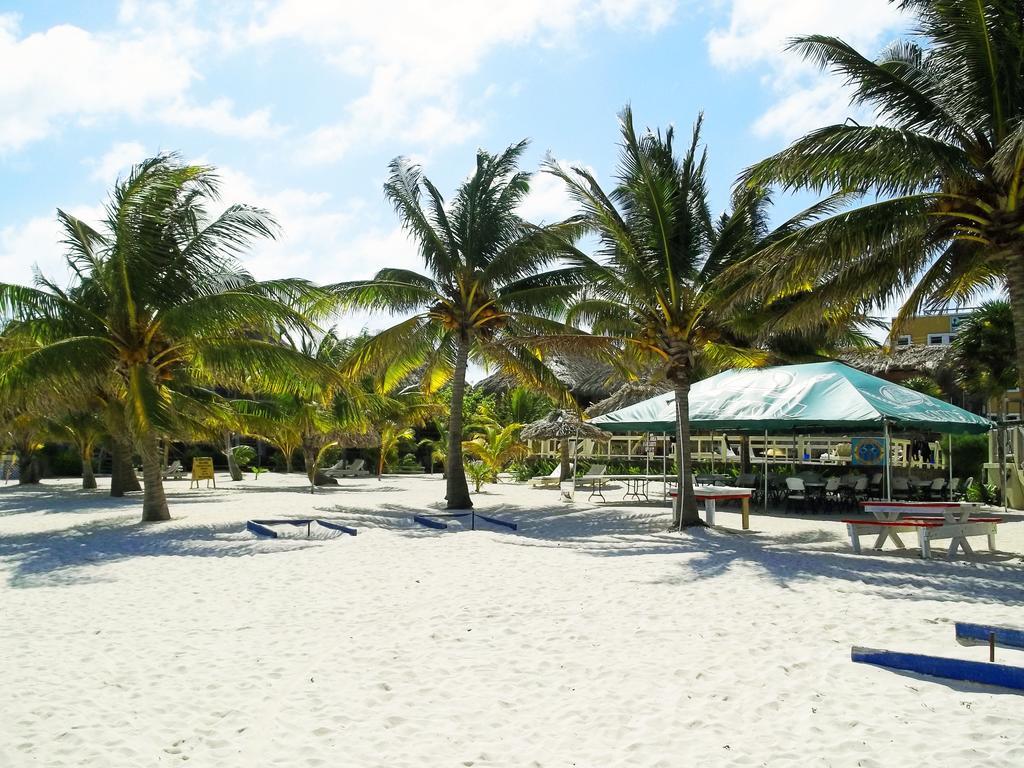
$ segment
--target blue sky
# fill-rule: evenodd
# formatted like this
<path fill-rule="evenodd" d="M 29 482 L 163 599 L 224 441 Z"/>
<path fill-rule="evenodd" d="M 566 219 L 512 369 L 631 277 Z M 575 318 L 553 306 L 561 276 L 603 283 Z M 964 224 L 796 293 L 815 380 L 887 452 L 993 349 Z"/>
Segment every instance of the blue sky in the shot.
<path fill-rule="evenodd" d="M 0 5 L 0 280 L 28 282 L 33 263 L 62 280 L 64 273 L 54 213 L 57 206 L 94 221 L 113 180 L 134 162 L 164 149 L 219 167 L 225 200 L 266 206 L 284 227 L 280 240 L 257 247 L 246 262 L 257 278 L 297 275 L 324 282 L 370 276 L 379 266 L 417 265 L 416 255 L 380 194 L 388 162 L 398 154 L 413 156 L 446 194 L 470 170 L 477 146 L 497 150 L 525 136 L 533 140 L 526 165 L 533 170 L 549 150 L 558 159 L 591 166 L 606 181 L 615 167 L 618 111 L 629 101 L 641 125 L 674 125 L 684 134 L 703 109 L 714 205 L 723 208 L 736 173 L 806 130 L 851 115 L 840 83 L 815 71 L 782 49 L 787 37 L 809 31 L 838 34 L 872 54 L 898 35 L 904 23 L 887 0 L 475 0 L 400 0 L 169 2 L 35 0 Z M 563 192 L 551 177 L 537 176 L 523 212 L 535 220 L 553 220 L 572 212 Z M 341 323 L 344 331 L 382 323 L 377 317 L 351 317 Z M 795 205 L 782 200 L 779 215 Z"/>

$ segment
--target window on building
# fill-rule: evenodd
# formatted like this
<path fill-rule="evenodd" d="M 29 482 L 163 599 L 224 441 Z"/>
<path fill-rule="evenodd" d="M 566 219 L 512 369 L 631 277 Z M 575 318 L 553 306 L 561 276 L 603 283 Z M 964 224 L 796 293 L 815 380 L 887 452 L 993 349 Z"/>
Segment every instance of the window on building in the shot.
<path fill-rule="evenodd" d="M 940 334 L 933 334 L 928 336 L 928 345 L 941 345 L 946 343 L 944 339 L 944 335 Z"/>
<path fill-rule="evenodd" d="M 910 346 L 912 343 L 912 335 L 902 335 L 898 337 L 897 346 L 900 347 Z"/>

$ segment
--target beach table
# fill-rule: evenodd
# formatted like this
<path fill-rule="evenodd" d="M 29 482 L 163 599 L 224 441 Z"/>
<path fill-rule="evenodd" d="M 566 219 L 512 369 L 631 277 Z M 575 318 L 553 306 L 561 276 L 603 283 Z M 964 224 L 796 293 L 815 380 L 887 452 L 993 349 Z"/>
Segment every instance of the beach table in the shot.
<path fill-rule="evenodd" d="M 591 493 L 588 497 L 588 501 L 596 496 L 603 502 L 607 501 L 603 493 L 604 486 L 610 482 L 616 482 L 623 483 L 626 487 L 626 492 L 623 497 L 624 501 L 631 498 L 637 500 L 649 500 L 649 486 L 652 481 L 666 481 L 666 476 L 662 474 L 651 474 L 647 475 L 633 474 L 617 474 L 613 475 L 602 475 L 589 479 L 594 484 Z M 671 477 L 667 478 L 671 482 Z"/>
<path fill-rule="evenodd" d="M 705 520 L 709 526 L 714 526 L 715 520 L 716 505 L 718 501 L 739 500 L 741 504 L 742 530 L 749 530 L 749 501 L 754 489 L 728 486 L 719 486 L 698 486 L 694 488 L 696 500 L 703 500 L 705 504 Z"/>
<path fill-rule="evenodd" d="M 877 535 L 874 548 L 881 550 L 889 539 L 900 550 L 906 548 L 899 533 L 915 532 L 918 536 L 922 559 L 930 557 L 931 540 L 950 539 L 948 556 L 951 560 L 961 548 L 965 554 L 973 554 L 973 550 L 967 540 L 967 536 L 986 535 L 990 550 L 995 551 L 995 539 L 996 527 L 1001 520 L 993 517 L 971 517 L 979 508 L 978 504 L 972 503 L 929 501 L 865 501 L 860 504 L 878 522 L 845 520 L 854 552 L 860 554 L 859 535 Z"/>
<path fill-rule="evenodd" d="M 742 530 L 749 530 L 749 504 L 753 489 L 728 486 L 719 486 L 699 485 L 694 487 L 694 493 L 697 501 L 704 501 L 705 507 L 705 520 L 709 526 L 714 526 L 717 502 L 731 500 L 740 500 L 741 506 Z M 674 491 L 670 494 L 674 497 L 678 494 Z"/>

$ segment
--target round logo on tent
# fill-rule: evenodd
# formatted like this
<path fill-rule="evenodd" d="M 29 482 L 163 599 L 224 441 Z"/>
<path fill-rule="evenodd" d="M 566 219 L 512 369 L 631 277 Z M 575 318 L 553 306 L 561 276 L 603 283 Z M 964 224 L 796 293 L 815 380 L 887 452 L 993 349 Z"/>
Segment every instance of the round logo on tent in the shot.
<path fill-rule="evenodd" d="M 920 394 L 912 390 L 902 387 L 891 385 L 884 385 L 879 390 L 879 396 L 884 400 L 898 407 L 908 407 L 918 405 L 926 402 L 925 398 Z"/>

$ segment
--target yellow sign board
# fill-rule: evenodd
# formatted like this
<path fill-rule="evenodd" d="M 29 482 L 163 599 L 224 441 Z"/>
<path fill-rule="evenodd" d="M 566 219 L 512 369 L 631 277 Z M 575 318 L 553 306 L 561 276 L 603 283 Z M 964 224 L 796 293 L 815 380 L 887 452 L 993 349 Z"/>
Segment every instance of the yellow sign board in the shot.
<path fill-rule="evenodd" d="M 193 483 L 198 488 L 200 480 L 206 479 L 207 483 L 208 488 L 211 480 L 213 482 L 213 487 L 216 488 L 216 483 L 214 473 L 213 459 L 210 457 L 195 457 L 193 461 L 190 482 L 190 489 Z"/>

